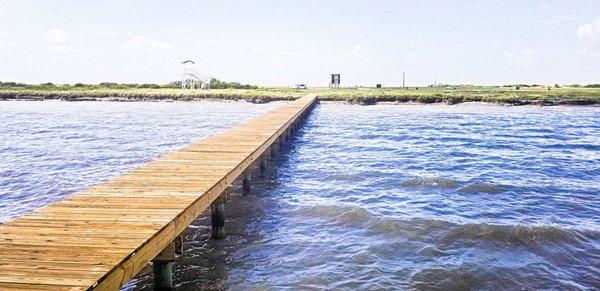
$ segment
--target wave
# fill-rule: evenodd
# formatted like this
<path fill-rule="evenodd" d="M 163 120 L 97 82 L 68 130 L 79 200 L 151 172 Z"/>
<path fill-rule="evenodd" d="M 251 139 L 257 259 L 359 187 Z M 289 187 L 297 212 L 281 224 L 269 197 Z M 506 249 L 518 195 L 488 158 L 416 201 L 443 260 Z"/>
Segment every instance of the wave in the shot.
<path fill-rule="evenodd" d="M 403 186 L 412 187 L 426 187 L 430 188 L 453 189 L 458 189 L 458 192 L 470 194 L 482 193 L 491 194 L 497 194 L 505 192 L 506 190 L 504 186 L 500 185 L 482 182 L 475 182 L 461 187 L 461 182 L 452 179 L 436 176 L 432 177 L 420 177 L 412 178 L 405 180 L 402 184 Z"/>
<path fill-rule="evenodd" d="M 574 243 L 579 241 L 580 237 L 576 232 L 554 226 L 541 225 L 539 226 L 528 226 L 522 225 L 514 226 L 479 224 L 464 224 L 451 229 L 441 238 L 441 241 L 452 242 L 460 241 L 485 242 L 498 245 L 506 244 L 511 245 L 529 245 L 532 243 L 554 243 L 561 242 Z"/>
<path fill-rule="evenodd" d="M 448 256 L 451 254 L 450 253 L 439 250 L 434 247 L 430 246 L 424 248 L 419 251 L 419 255 L 427 257 L 437 257 Z"/>
<path fill-rule="evenodd" d="M 471 194 L 483 193 L 490 194 L 497 194 L 505 192 L 506 190 L 504 186 L 492 184 L 481 182 L 477 182 L 470 184 L 463 187 L 459 189 L 459 192 Z"/>
<path fill-rule="evenodd" d="M 326 181 L 355 181 L 363 179 L 359 175 L 353 174 L 333 174 L 326 177 L 325 178 Z"/>
<path fill-rule="evenodd" d="M 575 244 L 584 240 L 586 236 L 590 235 L 594 236 L 594 232 L 584 234 L 556 226 L 544 225 L 535 226 L 519 225 L 511 225 L 475 224 L 456 224 L 441 220 L 429 219 L 414 219 L 406 220 L 380 217 L 364 208 L 355 206 L 319 205 L 302 207 L 294 213 L 300 216 L 323 219 L 325 223 L 328 223 L 343 227 L 363 229 L 377 235 L 405 236 L 409 239 L 413 239 L 421 241 L 429 239 L 442 245 L 455 244 L 474 244 L 522 246 L 544 245 L 551 243 L 562 243 Z M 423 250 L 425 255 L 431 255 L 437 253 L 432 250 Z"/>
<path fill-rule="evenodd" d="M 412 178 L 405 180 L 402 184 L 403 186 L 416 187 L 430 187 L 450 189 L 454 189 L 459 187 L 459 183 L 457 181 L 450 179 L 437 176 L 433 177 L 420 177 Z"/>
<path fill-rule="evenodd" d="M 404 220 L 389 218 L 384 218 L 372 213 L 363 207 L 352 206 L 320 205 L 301 207 L 294 213 L 297 215 L 312 218 L 319 218 L 325 220 L 325 222 L 344 227 L 364 229 L 378 235 L 394 235 L 417 236 L 425 236 L 430 235 L 430 232 L 448 228 L 453 224 L 441 220 L 425 219 Z"/>
<path fill-rule="evenodd" d="M 478 275 L 475 269 L 471 269 L 462 267 L 450 269 L 448 269 L 441 267 L 434 267 L 421 270 L 411 277 L 411 284 L 418 290 L 469 290 L 476 289 L 481 283 L 477 275 Z"/>

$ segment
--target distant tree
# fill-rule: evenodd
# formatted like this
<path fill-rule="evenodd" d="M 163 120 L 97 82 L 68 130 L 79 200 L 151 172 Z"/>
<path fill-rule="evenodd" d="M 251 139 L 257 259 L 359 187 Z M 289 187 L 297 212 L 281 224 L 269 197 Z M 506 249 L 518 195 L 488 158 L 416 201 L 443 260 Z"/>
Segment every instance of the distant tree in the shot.
<path fill-rule="evenodd" d="M 242 84 L 238 82 L 223 82 L 217 79 L 213 78 L 214 79 L 211 79 L 210 87 L 216 89 L 226 89 L 230 88 L 239 89 L 256 89 L 259 87 L 258 86 L 246 84 Z"/>
<path fill-rule="evenodd" d="M 118 86 L 119 84 L 111 82 L 102 82 L 98 85 L 102 87 L 106 87 L 110 88 Z"/>
<path fill-rule="evenodd" d="M 600 88 L 600 84 L 589 84 L 587 85 L 583 86 L 586 88 Z"/>
<path fill-rule="evenodd" d="M 0 80 L 0 87 L 26 87 L 27 85 L 22 83 L 10 82 L 1 82 Z"/>
<path fill-rule="evenodd" d="M 160 88 L 160 86 L 156 84 L 141 84 L 136 87 L 141 88 L 149 88 L 156 89 Z"/>
<path fill-rule="evenodd" d="M 161 88 L 181 88 L 181 81 L 174 81 L 172 82 L 171 82 L 165 85 L 162 85 Z"/>
<path fill-rule="evenodd" d="M 84 87 L 88 86 L 88 85 L 81 83 L 77 83 L 73 85 L 75 86 L 73 87 Z"/>
<path fill-rule="evenodd" d="M 219 89 L 223 89 L 224 87 L 224 83 L 219 80 L 215 78 L 214 78 L 210 80 L 210 87 L 212 88 Z"/>

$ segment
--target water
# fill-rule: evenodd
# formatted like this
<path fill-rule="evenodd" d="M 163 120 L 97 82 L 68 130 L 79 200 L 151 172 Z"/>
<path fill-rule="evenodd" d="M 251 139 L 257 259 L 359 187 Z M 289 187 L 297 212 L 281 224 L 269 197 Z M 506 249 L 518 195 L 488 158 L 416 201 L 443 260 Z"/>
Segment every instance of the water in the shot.
<path fill-rule="evenodd" d="M 0 102 L 0 222 L 28 212 L 107 179 L 168 152 L 232 126 L 276 107 L 278 103 L 259 105 L 242 102 L 204 102 L 184 103 L 180 102 L 166 103 L 145 102 L 141 103 L 91 102 L 74 103 L 55 101 L 42 102 Z"/>
<path fill-rule="evenodd" d="M 221 241 L 209 240 L 209 218 L 203 214 L 184 234 L 185 252 L 175 267 L 175 281 L 180 290 L 204 288 L 219 289 L 276 288 L 397 289 L 596 289 L 600 288 L 600 164 L 600 107 L 503 107 L 484 105 L 395 105 L 355 106 L 324 102 L 316 108 L 293 141 L 270 166 L 268 176 L 255 182 L 253 196 L 241 196 L 237 183 L 232 200 L 226 207 L 228 237 Z M 18 105 L 8 108 L 2 103 L 1 122 L 11 124 L 0 132 L 2 140 L 7 136 L 21 140 L 1 146 L 0 207 L 2 217 L 9 217 L 41 204 L 108 177 L 206 134 L 205 128 L 223 129 L 237 121 L 228 119 L 248 116 L 267 109 L 264 105 L 209 103 L 213 106 L 166 103 L 115 105 L 98 114 L 102 106 L 56 102 L 53 109 L 38 108 L 33 117 L 23 114 L 26 107 Z M 86 124 L 82 111 L 85 106 L 92 106 L 89 112 L 95 122 L 87 127 L 95 148 L 64 124 Z M 145 268 L 125 289 L 146 289 L 152 286 L 151 271 Z M 35 136 L 32 124 L 57 126 L 48 136 Z M 111 119 L 111 129 L 102 129 L 107 119 Z M 164 113 L 165 121 L 157 123 L 154 119 Z M 100 138 L 104 133 L 118 139 Z M 123 147 L 119 142 L 137 146 Z M 162 145 L 167 139 L 172 145 Z"/>

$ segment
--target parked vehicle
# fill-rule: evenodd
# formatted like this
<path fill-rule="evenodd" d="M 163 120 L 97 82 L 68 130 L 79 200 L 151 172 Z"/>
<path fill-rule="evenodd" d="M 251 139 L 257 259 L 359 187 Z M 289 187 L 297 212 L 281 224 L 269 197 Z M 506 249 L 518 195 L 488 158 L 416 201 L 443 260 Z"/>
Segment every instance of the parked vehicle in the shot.
<path fill-rule="evenodd" d="M 295 87 L 295 89 L 307 89 L 307 86 L 304 84 L 296 84 Z"/>

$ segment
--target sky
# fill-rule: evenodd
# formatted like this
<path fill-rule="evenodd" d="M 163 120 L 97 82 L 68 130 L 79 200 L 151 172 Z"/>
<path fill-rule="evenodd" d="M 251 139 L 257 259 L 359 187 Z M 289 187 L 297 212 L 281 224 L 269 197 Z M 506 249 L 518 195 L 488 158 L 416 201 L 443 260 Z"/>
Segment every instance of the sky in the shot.
<path fill-rule="evenodd" d="M 330 73 L 341 73 L 342 86 L 374 86 L 377 82 L 387 86 L 402 85 L 402 72 L 406 72 L 406 85 L 421 86 L 435 83 L 496 85 L 520 83 L 555 84 L 600 83 L 600 1 L 426 1 L 145 1 L 0 1 L 0 81 L 71 83 L 82 82 L 156 83 L 163 84 L 180 79 L 183 61 L 189 59 L 196 62 L 195 69 L 202 74 L 223 80 L 267 86 L 292 86 L 300 82 L 312 86 L 327 86 Z"/>

